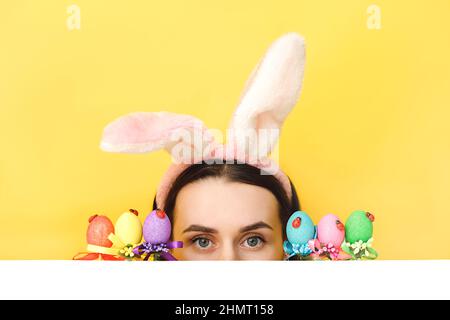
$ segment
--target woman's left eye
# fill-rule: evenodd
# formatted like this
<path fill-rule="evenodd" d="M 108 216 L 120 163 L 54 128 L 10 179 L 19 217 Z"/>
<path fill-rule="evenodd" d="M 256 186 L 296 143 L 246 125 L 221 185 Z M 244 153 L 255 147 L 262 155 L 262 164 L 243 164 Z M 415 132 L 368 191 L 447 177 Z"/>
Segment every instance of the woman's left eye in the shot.
<path fill-rule="evenodd" d="M 255 236 L 254 236 L 247 238 L 244 242 L 244 246 L 250 248 L 256 248 L 261 246 L 264 242 L 264 241 L 261 237 Z"/>

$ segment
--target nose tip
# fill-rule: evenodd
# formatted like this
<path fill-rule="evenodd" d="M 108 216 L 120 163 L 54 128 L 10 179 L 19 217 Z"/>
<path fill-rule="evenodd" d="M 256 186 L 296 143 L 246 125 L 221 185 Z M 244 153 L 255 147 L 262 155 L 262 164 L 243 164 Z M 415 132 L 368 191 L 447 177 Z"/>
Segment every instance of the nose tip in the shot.
<path fill-rule="evenodd" d="M 234 252 L 222 252 L 222 254 L 220 256 L 219 260 L 226 261 L 232 261 L 239 260 Z"/>

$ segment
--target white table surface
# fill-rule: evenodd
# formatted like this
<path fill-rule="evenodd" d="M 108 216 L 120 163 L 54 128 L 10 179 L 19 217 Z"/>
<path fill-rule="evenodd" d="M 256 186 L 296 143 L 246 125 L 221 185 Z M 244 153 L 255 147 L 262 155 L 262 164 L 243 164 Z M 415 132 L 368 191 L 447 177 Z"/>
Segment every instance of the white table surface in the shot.
<path fill-rule="evenodd" d="M 14 299 L 18 298 L 27 299 L 394 299 L 398 298 L 419 299 L 450 299 L 450 260 L 394 261 L 312 262 L 291 261 L 287 262 L 234 262 L 133 262 L 77 261 L 46 261 L 0 261 L 0 271 L 2 278 L 0 284 L 0 299 Z"/>

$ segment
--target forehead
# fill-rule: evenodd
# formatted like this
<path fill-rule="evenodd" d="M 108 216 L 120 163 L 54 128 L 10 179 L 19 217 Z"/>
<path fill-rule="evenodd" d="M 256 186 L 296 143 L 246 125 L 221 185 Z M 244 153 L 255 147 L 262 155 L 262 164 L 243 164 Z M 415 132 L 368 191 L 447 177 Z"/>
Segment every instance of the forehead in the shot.
<path fill-rule="evenodd" d="M 187 185 L 181 189 L 177 197 L 174 213 L 175 224 L 182 224 L 188 226 L 192 224 L 199 224 L 218 229 L 226 225 L 235 228 L 241 227 L 261 221 L 274 224 L 279 220 L 279 210 L 278 203 L 274 195 L 268 190 L 262 187 L 236 182 L 231 182 L 221 178 L 207 178 Z"/>

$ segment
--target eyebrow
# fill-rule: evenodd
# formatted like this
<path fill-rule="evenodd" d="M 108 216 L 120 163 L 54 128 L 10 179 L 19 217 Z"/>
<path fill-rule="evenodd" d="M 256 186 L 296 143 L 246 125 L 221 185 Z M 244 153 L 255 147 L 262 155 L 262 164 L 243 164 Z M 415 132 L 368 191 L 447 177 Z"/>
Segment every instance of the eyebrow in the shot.
<path fill-rule="evenodd" d="M 219 232 L 215 229 L 204 226 L 198 225 L 191 225 L 183 231 L 183 233 L 192 232 L 196 232 L 213 233 L 217 233 Z"/>
<path fill-rule="evenodd" d="M 192 232 L 216 233 L 218 233 L 219 232 L 215 229 L 208 227 L 200 225 L 191 225 L 183 231 L 183 233 Z M 274 229 L 271 226 L 266 223 L 262 221 L 255 223 L 244 227 L 240 229 L 239 230 L 240 233 L 244 233 L 250 231 L 258 229 L 265 228 L 272 230 Z"/>
<path fill-rule="evenodd" d="M 255 223 L 251 225 L 249 225 L 240 229 L 239 232 L 242 233 L 258 229 L 265 228 L 272 230 L 274 229 L 269 225 L 266 223 L 262 221 L 259 222 Z"/>

